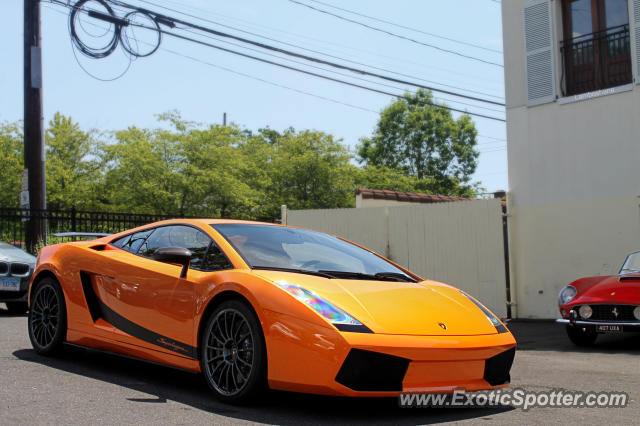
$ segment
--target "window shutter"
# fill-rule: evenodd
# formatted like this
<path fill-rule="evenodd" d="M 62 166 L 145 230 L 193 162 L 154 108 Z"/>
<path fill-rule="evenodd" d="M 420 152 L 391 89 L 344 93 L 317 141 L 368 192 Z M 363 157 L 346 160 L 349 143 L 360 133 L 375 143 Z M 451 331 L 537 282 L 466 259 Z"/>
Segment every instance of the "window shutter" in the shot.
<path fill-rule="evenodd" d="M 552 28 L 552 12 L 550 0 L 533 0 L 526 3 L 523 10 L 524 20 L 524 29 L 526 60 L 527 105 L 532 106 L 555 101 L 556 88 Z"/>
<path fill-rule="evenodd" d="M 633 49 L 632 58 L 635 53 L 635 82 L 640 85 L 640 0 L 633 0 L 630 5 L 631 10 L 630 12 L 632 24 L 631 31 L 631 45 Z"/>

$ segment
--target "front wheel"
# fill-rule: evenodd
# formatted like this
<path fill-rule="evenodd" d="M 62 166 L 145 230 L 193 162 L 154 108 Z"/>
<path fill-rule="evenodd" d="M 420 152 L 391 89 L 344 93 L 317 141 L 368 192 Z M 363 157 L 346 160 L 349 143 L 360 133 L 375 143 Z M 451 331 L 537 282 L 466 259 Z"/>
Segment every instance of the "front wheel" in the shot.
<path fill-rule="evenodd" d="M 67 328 L 65 300 L 61 288 L 57 281 L 50 277 L 46 277 L 38 282 L 32 294 L 28 318 L 28 327 L 29 337 L 35 351 L 40 354 L 50 356 L 58 352 L 61 348 L 65 340 Z"/>
<path fill-rule="evenodd" d="M 591 328 L 575 326 L 567 326 L 567 333 L 571 341 L 577 346 L 583 347 L 590 346 L 594 344 L 598 336 L 595 329 Z"/>
<path fill-rule="evenodd" d="M 250 400 L 266 387 L 266 353 L 263 334 L 257 316 L 247 304 L 238 300 L 229 300 L 219 305 L 208 318 L 201 339 L 201 369 L 208 384 L 218 398 L 224 402 L 231 403 L 241 403 Z"/>

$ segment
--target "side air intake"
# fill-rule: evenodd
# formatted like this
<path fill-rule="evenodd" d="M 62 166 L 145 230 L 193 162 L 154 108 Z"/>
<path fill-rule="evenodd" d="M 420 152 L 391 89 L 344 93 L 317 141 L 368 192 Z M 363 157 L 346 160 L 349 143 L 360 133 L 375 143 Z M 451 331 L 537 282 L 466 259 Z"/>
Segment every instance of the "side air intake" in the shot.
<path fill-rule="evenodd" d="M 510 370 L 512 366 L 516 351 L 515 347 L 486 360 L 485 363 L 484 379 L 492 386 L 496 386 L 506 384 L 510 382 Z"/>

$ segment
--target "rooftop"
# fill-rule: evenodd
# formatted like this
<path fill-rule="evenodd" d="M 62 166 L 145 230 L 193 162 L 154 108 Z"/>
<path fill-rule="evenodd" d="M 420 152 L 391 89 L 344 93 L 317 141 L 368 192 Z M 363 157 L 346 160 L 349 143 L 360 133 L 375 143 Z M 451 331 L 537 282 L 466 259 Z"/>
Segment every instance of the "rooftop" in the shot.
<path fill-rule="evenodd" d="M 433 203 L 471 200 L 471 198 L 467 198 L 454 196 L 436 195 L 430 194 L 405 192 L 388 190 L 379 190 L 362 188 L 356 190 L 356 195 L 361 195 L 363 199 L 379 199 L 408 202 L 421 203 Z"/>

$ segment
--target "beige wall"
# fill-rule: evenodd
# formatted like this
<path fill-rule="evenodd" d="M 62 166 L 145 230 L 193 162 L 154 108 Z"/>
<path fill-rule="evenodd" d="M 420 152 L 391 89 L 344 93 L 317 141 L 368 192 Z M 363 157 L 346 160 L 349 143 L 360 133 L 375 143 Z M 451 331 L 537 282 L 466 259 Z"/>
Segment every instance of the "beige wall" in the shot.
<path fill-rule="evenodd" d="M 628 251 L 640 250 L 640 210 L 638 205 L 640 190 L 640 91 L 636 86 L 630 91 L 567 104 L 555 102 L 528 108 L 526 102 L 522 6 L 525 0 L 502 1 L 506 86 L 511 255 L 512 284 L 515 290 L 518 318 L 551 318 L 557 316 L 557 294 L 561 287 L 582 276 L 606 274 L 616 272 Z M 554 1 L 557 47 L 560 30 L 559 1 Z M 560 73 L 556 72 L 558 86 Z"/>
<path fill-rule="evenodd" d="M 506 288 L 501 205 L 499 200 L 494 199 L 430 204 L 358 209 L 287 211 L 287 225 L 309 228 L 334 234 L 358 243 L 381 254 L 406 267 L 422 277 L 448 283 L 469 292 L 503 318 L 506 314 Z"/>

